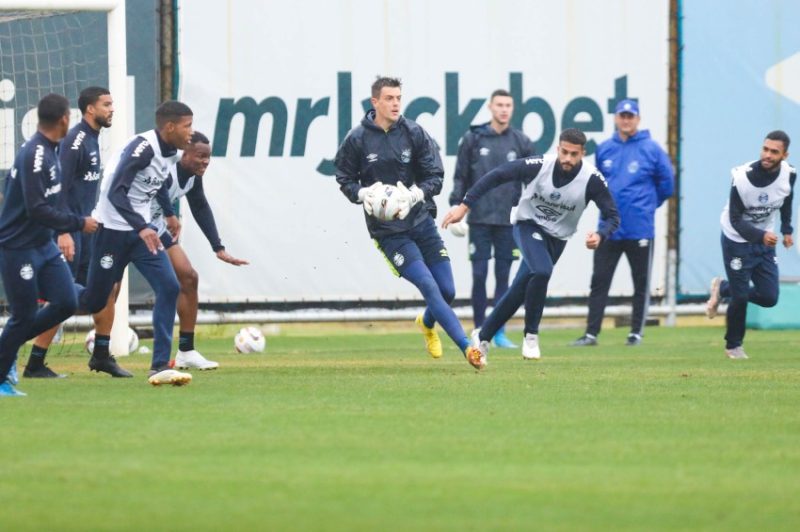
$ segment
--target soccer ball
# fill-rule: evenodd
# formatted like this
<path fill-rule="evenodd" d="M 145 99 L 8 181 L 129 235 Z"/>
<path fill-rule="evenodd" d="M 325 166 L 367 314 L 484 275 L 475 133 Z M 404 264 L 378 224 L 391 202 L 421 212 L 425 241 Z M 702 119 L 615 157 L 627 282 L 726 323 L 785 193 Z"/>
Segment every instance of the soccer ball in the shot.
<path fill-rule="evenodd" d="M 373 216 L 378 219 L 384 221 L 391 221 L 398 218 L 400 208 L 399 195 L 396 187 L 391 185 L 385 185 L 377 191 L 373 200 Z"/>
<path fill-rule="evenodd" d="M 139 339 L 137 333 L 132 328 L 128 328 L 128 353 L 131 354 L 137 350 L 139 343 Z M 87 333 L 84 344 L 88 353 L 92 356 L 95 343 L 95 337 L 96 333 L 94 328 Z"/>
<path fill-rule="evenodd" d="M 262 332 L 257 328 L 252 326 L 243 328 L 237 333 L 234 339 L 234 344 L 235 350 L 239 353 L 245 353 L 264 352 L 266 340 Z"/>

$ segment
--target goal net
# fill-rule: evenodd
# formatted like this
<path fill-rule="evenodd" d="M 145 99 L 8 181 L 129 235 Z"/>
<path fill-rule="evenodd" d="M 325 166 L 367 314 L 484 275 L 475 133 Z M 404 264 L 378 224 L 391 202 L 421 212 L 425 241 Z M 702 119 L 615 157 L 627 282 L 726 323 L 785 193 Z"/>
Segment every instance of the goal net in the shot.
<path fill-rule="evenodd" d="M 56 2 L 41 0 L 0 0 L 0 194 L 3 189 L 5 176 L 19 147 L 36 132 L 37 122 L 36 109 L 39 99 L 50 92 L 65 95 L 72 102 L 71 126 L 82 118 L 76 102 L 83 88 L 94 85 L 107 87 L 111 90 L 115 104 L 114 126 L 100 133 L 101 159 L 106 159 L 111 150 L 121 147 L 130 134 L 128 130 L 124 0 L 63 0 Z M 127 334 L 127 293 L 118 320 Z M 5 303 L 5 294 L 0 290 L 0 298 Z"/>

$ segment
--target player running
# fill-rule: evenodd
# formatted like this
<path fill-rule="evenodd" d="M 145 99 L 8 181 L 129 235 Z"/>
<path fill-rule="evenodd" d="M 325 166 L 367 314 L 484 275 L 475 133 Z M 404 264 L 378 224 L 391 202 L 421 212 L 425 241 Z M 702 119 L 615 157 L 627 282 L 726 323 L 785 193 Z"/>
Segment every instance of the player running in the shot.
<path fill-rule="evenodd" d="M 168 369 L 179 286 L 173 269 L 154 228 L 150 224 L 152 199 L 158 194 L 168 194 L 163 185 L 169 176 L 169 169 L 178 161 L 178 149 L 184 149 L 189 145 L 192 133 L 193 113 L 187 105 L 177 101 L 167 101 L 159 106 L 156 112 L 156 129 L 137 135 L 119 152 L 112 158 L 106 170 L 97 207 L 97 213 L 102 224 L 94 240 L 86 289 L 80 293 L 80 308 L 94 314 L 105 308 L 114 286 L 121 278 L 125 267 L 132 262 L 142 274 L 153 289 L 156 297 L 153 313 L 154 345 L 149 381 L 153 384 L 185 384 L 191 380 L 191 375 Z M 88 365 L 91 370 L 107 373 L 114 377 L 133 377 L 130 373 L 119 366 L 109 352 L 110 324 L 100 323 L 95 318 L 96 336 L 94 351 Z"/>
<path fill-rule="evenodd" d="M 372 108 L 357 127 L 350 131 L 336 154 L 337 181 L 341 190 L 351 202 L 363 204 L 368 232 L 393 269 L 393 273 L 406 279 L 417 287 L 426 301 L 427 308 L 416 320 L 423 332 L 429 354 L 436 359 L 442 356 L 442 344 L 433 326 L 438 321 L 464 354 L 469 363 L 479 369 L 484 365 L 478 350 L 472 346 L 450 305 L 456 294 L 448 253 L 434 223 L 435 204 L 432 198 L 441 192 L 444 171 L 435 141 L 416 123 L 400 115 L 401 85 L 399 79 L 380 77 L 371 85 Z M 372 198 L 383 181 L 393 185 L 396 181 L 403 206 L 398 220 L 382 221 L 373 216 Z"/>
<path fill-rule="evenodd" d="M 71 129 L 60 143 L 59 150 L 59 158 L 62 175 L 62 191 L 69 211 L 80 217 L 86 217 L 90 215 L 96 203 L 97 191 L 102 170 L 100 158 L 99 135 L 102 128 L 111 127 L 114 112 L 113 101 L 108 89 L 100 87 L 89 87 L 80 92 L 78 103 L 83 119 Z M 78 284 L 85 285 L 90 253 L 90 240 L 88 234 L 84 239 L 84 232 L 77 232 L 59 234 L 57 242 L 69 265 L 74 279 Z M 58 378 L 67 376 L 53 371 L 45 363 L 46 352 L 58 330 L 58 325 L 35 338 L 28 361 L 22 376 L 26 378 Z"/>
<path fill-rule="evenodd" d="M 796 178 L 796 170 L 786 162 L 790 140 L 785 132 L 778 130 L 767 135 L 762 146 L 760 160 L 747 163 L 732 170 L 732 184 L 728 200 L 720 219 L 722 228 L 721 243 L 727 280 L 717 277 L 712 280 L 710 298 L 707 303 L 707 314 L 709 318 L 715 317 L 722 298 L 730 298 L 726 316 L 727 320 L 725 354 L 731 359 L 748 359 L 743 347 L 746 325 L 746 314 L 748 302 L 764 307 L 771 307 L 777 304 L 779 292 L 779 277 L 776 253 L 778 237 L 773 231 L 779 212 L 782 243 L 787 249 L 793 245 L 792 211 L 793 189 Z"/>
<path fill-rule="evenodd" d="M 37 107 L 38 121 L 37 132 L 20 149 L 5 182 L 3 207 L 0 213 L 0 270 L 10 310 L 10 317 L 0 337 L 0 396 L 25 396 L 7 378 L 19 350 L 25 341 L 53 327 L 73 314 L 77 306 L 76 292 L 70 271 L 61 252 L 54 241 L 54 230 L 61 232 L 83 231 L 88 233 L 97 230 L 97 221 L 91 217 L 81 217 L 61 208 L 62 185 L 60 168 L 56 150 L 59 142 L 67 133 L 69 122 L 69 101 L 61 95 L 49 94 L 40 100 Z M 40 295 L 50 303 L 39 309 L 38 299 Z"/>
<path fill-rule="evenodd" d="M 521 182 L 524 186 L 515 216 L 513 231 L 516 243 L 522 254 L 522 261 L 512 285 L 487 318 L 482 328 L 473 332 L 473 342 L 479 347 L 483 359 L 487 356 L 491 339 L 524 302 L 525 305 L 525 335 L 522 350 L 523 358 L 536 360 L 541 357 L 538 333 L 547 293 L 547 287 L 555 264 L 562 253 L 568 239 L 576 232 L 579 219 L 590 201 L 594 201 L 599 208 L 603 222 L 600 229 L 587 235 L 585 243 L 587 248 L 594 249 L 619 227 L 620 219 L 613 199 L 609 192 L 604 178 L 596 168 L 584 161 L 586 137 L 580 130 L 569 128 L 560 134 L 557 154 L 523 159 L 507 163 L 488 173 L 467 191 L 462 203 L 449 211 L 442 222 L 444 228 L 463 219 L 472 205 L 493 188 L 512 181 Z"/>

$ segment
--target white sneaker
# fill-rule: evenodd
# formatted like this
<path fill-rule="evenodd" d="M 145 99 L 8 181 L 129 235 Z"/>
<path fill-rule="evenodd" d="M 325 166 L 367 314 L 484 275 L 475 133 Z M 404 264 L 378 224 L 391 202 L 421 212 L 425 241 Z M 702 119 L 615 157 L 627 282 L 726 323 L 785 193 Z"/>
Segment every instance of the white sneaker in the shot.
<path fill-rule="evenodd" d="M 488 362 L 488 354 L 490 347 L 490 341 L 481 341 L 479 337 L 480 329 L 476 329 L 472 331 L 471 336 L 472 346 L 477 348 L 480 352 L 482 365 L 485 366 Z"/>
<path fill-rule="evenodd" d="M 181 369 L 213 370 L 219 368 L 219 363 L 205 359 L 198 351 L 194 350 L 185 352 L 179 350 L 177 354 L 176 354 L 174 367 Z"/>
<path fill-rule="evenodd" d="M 182 386 L 190 383 L 192 379 L 191 374 L 182 372 L 172 369 L 167 369 L 156 373 L 149 377 L 148 381 L 151 385 L 156 386 L 167 384 L 178 386 Z"/>
<path fill-rule="evenodd" d="M 749 358 L 745 352 L 742 346 L 740 346 L 730 349 L 725 349 L 726 356 L 731 359 L 747 359 Z"/>
<path fill-rule="evenodd" d="M 526 333 L 522 348 L 522 355 L 525 360 L 539 360 L 541 356 L 537 334 Z"/>

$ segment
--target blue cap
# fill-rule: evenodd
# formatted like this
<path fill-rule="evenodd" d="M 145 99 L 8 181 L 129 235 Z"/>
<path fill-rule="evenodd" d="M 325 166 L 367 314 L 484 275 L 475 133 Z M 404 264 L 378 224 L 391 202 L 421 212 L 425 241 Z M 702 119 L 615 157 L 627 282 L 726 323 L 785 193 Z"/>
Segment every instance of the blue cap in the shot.
<path fill-rule="evenodd" d="M 629 99 L 625 99 L 618 103 L 615 110 L 615 114 L 626 113 L 630 113 L 634 115 L 639 115 L 639 108 L 638 104 L 635 100 Z"/>

